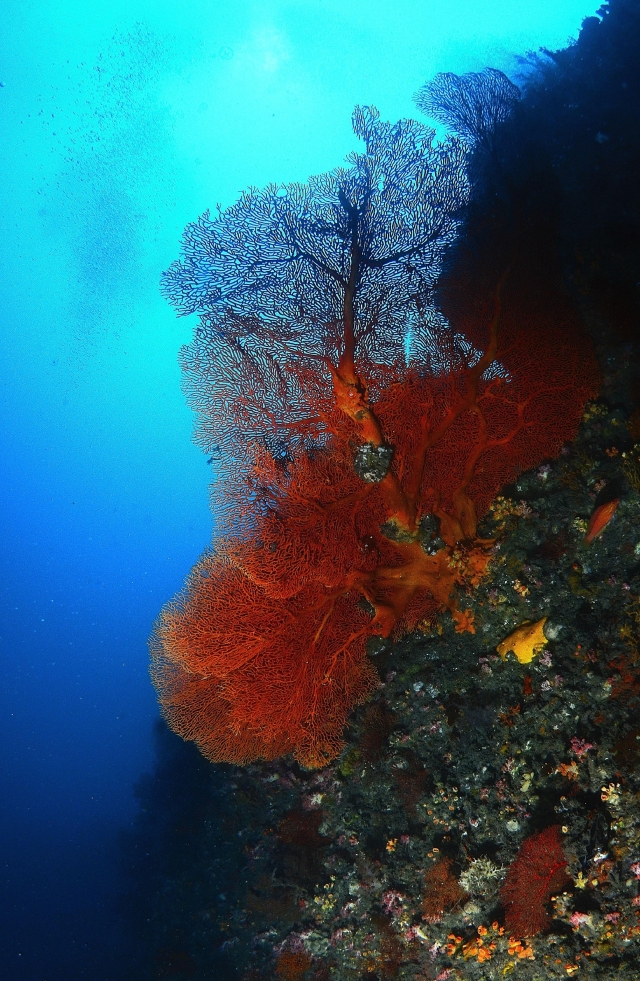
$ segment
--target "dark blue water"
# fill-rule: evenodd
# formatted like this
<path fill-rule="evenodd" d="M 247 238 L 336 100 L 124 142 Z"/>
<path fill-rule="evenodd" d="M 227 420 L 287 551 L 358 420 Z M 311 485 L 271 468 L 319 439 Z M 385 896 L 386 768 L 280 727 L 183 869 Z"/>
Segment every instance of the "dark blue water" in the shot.
<path fill-rule="evenodd" d="M 230 204 L 246 185 L 297 180 L 336 166 L 353 146 L 349 115 L 355 102 L 375 103 L 387 119 L 416 114 L 410 97 L 434 72 L 516 67 L 513 55 L 539 46 L 562 47 L 595 6 L 586 0 L 538 1 L 532 15 L 519 0 L 403 4 L 401 14 L 387 4 L 322 2 L 217 5 L 193 0 L 182 3 L 3 0 L 0 25 L 0 194 L 2 198 L 0 351 L 2 423 L 0 438 L 0 623 L 2 755 L 0 977 L 12 981 L 136 978 L 131 939 L 122 928 L 118 900 L 126 886 L 118 836 L 133 826 L 139 807 L 133 787 L 154 764 L 153 729 L 158 712 L 147 672 L 147 636 L 160 607 L 173 594 L 210 537 L 207 461 L 190 443 L 191 419 L 180 392 L 177 350 L 189 338 L 190 323 L 176 320 L 157 292 L 160 273 L 177 255 L 181 228 L 207 207 Z"/>

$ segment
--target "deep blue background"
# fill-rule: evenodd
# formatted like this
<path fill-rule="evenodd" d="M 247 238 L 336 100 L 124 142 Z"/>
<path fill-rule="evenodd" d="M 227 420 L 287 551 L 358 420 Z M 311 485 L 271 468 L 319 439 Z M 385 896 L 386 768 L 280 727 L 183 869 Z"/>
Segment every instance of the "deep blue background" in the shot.
<path fill-rule="evenodd" d="M 365 0 L 280 0 L 215 4 L 209 0 L 98 2 L 90 0 L 3 0 L 0 21 L 0 191 L 3 219 L 0 240 L 1 558 L 0 593 L 2 797 L 0 836 L 3 845 L 0 978 L 32 981 L 129 978 L 126 947 L 119 947 L 115 901 L 118 892 L 117 833 L 135 819 L 134 782 L 153 763 L 151 732 L 157 709 L 147 673 L 146 639 L 160 607 L 175 591 L 210 537 L 206 460 L 190 443 L 191 418 L 181 396 L 176 351 L 189 337 L 190 323 L 176 320 L 158 295 L 159 274 L 177 255 L 181 229 L 208 206 L 229 205 L 246 185 L 301 179 L 339 164 L 354 144 L 349 117 L 355 102 L 373 103 L 390 119 L 416 114 L 410 96 L 437 71 L 475 71 L 489 64 L 512 72 L 514 52 L 564 46 L 596 4 L 587 0 L 536 0 L 532 16 L 520 0 L 410 0 L 395 4 Z"/>

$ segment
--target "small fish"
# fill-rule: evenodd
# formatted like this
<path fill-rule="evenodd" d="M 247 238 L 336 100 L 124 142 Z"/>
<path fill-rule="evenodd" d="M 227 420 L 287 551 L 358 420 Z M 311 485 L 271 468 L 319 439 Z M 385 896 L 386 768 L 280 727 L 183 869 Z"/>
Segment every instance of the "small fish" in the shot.
<path fill-rule="evenodd" d="M 600 535 L 613 516 L 620 500 L 616 498 L 597 507 L 591 516 L 588 525 L 585 538 L 586 542 L 590 543 L 599 535 Z"/>

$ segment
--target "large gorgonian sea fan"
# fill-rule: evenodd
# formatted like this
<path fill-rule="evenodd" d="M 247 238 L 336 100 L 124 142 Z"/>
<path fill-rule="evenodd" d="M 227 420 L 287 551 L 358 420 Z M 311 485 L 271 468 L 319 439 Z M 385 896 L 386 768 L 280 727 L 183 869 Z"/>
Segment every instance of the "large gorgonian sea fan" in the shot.
<path fill-rule="evenodd" d="M 197 312 L 202 318 L 193 342 L 181 354 L 185 392 L 197 415 L 196 442 L 219 459 L 222 475 L 235 470 L 256 439 L 276 454 L 325 439 L 329 429 L 323 415 L 333 411 L 333 385 L 329 362 L 336 365 L 344 352 L 346 317 L 353 332 L 351 344 L 373 392 L 386 384 L 389 372 L 404 364 L 408 316 L 412 322 L 411 364 L 426 368 L 439 347 L 433 341 L 442 321 L 430 302 L 444 248 L 453 241 L 458 224 L 457 215 L 468 194 L 464 145 L 456 136 L 434 146 L 432 130 L 411 119 L 392 124 L 382 122 L 376 109 L 359 107 L 353 114 L 354 133 L 365 142 L 365 152 L 350 154 L 347 166 L 309 179 L 308 183 L 248 189 L 237 203 L 213 218 L 207 213 L 184 230 L 182 260 L 174 262 L 163 278 L 162 290 L 180 314 Z"/>
<path fill-rule="evenodd" d="M 181 594 L 162 611 L 151 641 L 152 675 L 165 717 L 178 734 L 195 741 L 208 758 L 239 763 L 291 753 L 306 767 L 322 766 L 341 752 L 343 728 L 350 709 L 373 691 L 378 678 L 366 655 L 366 640 L 375 634 L 387 637 L 429 622 L 439 610 L 448 609 L 458 630 L 473 630 L 473 616 L 457 604 L 456 587 L 473 588 L 487 566 L 487 544 L 477 540 L 476 524 L 501 486 L 524 469 L 555 453 L 574 434 L 585 402 L 597 387 L 597 371 L 563 293 L 528 261 L 494 259 L 485 248 L 480 259 L 448 274 L 448 321 L 433 303 L 444 251 L 453 241 L 468 191 L 464 143 L 454 136 L 435 146 L 432 131 L 410 120 L 384 124 L 374 109 L 357 109 L 353 124 L 366 152 L 348 157 L 349 165 L 300 185 L 251 190 L 214 220 L 207 215 L 185 230 L 182 259 L 164 277 L 164 291 L 180 312 L 201 314 L 193 342 L 180 353 L 187 396 L 197 415 L 196 439 L 209 454 L 219 453 L 218 480 L 213 502 L 219 537 L 195 566 Z"/>

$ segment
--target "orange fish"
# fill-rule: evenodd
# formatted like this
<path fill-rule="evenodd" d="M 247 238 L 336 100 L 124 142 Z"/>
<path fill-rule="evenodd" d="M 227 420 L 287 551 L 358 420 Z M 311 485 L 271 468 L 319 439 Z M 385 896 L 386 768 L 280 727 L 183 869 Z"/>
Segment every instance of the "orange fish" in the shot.
<path fill-rule="evenodd" d="M 595 509 L 589 521 L 586 533 L 585 539 L 587 543 L 591 542 L 602 532 L 613 516 L 620 500 L 616 498 L 601 505 Z"/>

